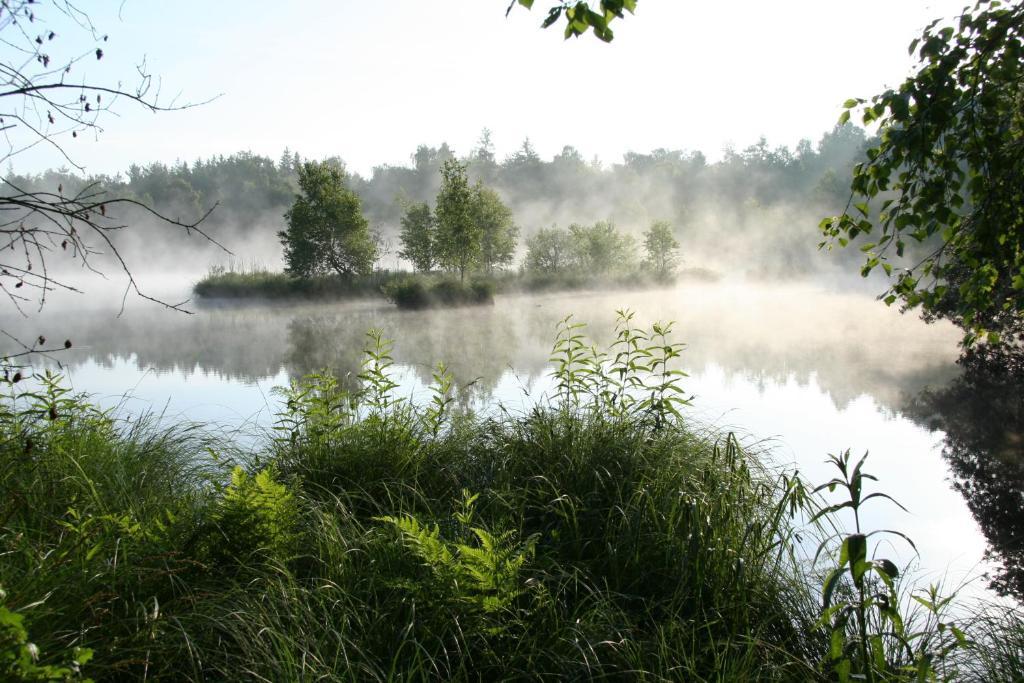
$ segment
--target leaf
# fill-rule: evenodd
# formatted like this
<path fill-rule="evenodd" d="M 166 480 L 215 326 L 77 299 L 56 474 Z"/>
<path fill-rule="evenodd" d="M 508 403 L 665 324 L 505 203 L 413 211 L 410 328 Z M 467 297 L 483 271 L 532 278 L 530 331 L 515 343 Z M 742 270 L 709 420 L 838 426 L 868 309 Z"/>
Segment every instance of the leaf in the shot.
<path fill-rule="evenodd" d="M 823 608 L 827 610 L 830 607 L 832 596 L 842 575 L 842 567 L 831 570 L 824 583 L 823 590 Z"/>
<path fill-rule="evenodd" d="M 891 560 L 885 559 L 876 561 L 877 568 L 884 572 L 889 578 L 894 579 L 899 577 L 899 571 L 897 567 Z"/>
<path fill-rule="evenodd" d="M 542 23 L 541 28 L 548 28 L 559 20 L 562 12 L 562 7 L 558 6 L 551 9 L 548 15 Z"/>
<path fill-rule="evenodd" d="M 847 562 L 853 570 L 858 564 L 866 561 L 867 553 L 867 540 L 865 535 L 861 534 L 850 534 L 844 541 L 842 546 L 840 564 Z"/>

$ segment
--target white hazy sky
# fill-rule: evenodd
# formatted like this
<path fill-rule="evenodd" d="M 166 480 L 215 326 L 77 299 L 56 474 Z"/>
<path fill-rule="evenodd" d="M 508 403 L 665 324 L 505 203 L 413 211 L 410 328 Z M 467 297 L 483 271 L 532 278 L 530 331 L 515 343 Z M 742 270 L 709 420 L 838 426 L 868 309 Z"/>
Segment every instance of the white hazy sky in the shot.
<path fill-rule="evenodd" d="M 91 173 L 118 173 L 135 163 L 171 162 L 247 150 L 277 158 L 286 146 L 308 157 L 341 156 L 352 170 L 364 173 L 379 164 L 407 164 L 416 145 L 448 142 L 460 155 L 471 150 L 484 127 L 491 128 L 500 158 L 516 149 L 527 135 L 545 159 L 568 144 L 610 163 L 629 150 L 644 152 L 660 147 L 699 150 L 715 159 L 727 144 L 742 148 L 764 134 L 772 145 L 794 145 L 801 137 L 815 140 L 834 124 L 847 97 L 869 96 L 901 81 L 913 65 L 905 47 L 933 17 L 954 15 L 966 0 L 734 0 L 727 3 L 684 0 L 640 0 L 637 15 L 617 23 L 614 43 L 604 44 L 590 36 L 564 42 L 558 29 L 539 30 L 548 2 L 540 1 L 532 13 L 518 7 L 506 18 L 507 0 L 328 0 L 278 1 L 130 0 L 105 3 L 91 12 L 99 30 L 110 35 L 103 62 L 88 65 L 88 78 L 131 81 L 135 64 L 145 57 L 151 71 L 162 76 L 162 94 L 196 102 L 220 94 L 214 102 L 187 111 L 153 114 L 121 101 L 97 140 L 87 136 L 68 142 L 69 153 Z M 63 164 L 50 150 L 39 148 L 13 158 L 15 171 L 35 171 Z"/>

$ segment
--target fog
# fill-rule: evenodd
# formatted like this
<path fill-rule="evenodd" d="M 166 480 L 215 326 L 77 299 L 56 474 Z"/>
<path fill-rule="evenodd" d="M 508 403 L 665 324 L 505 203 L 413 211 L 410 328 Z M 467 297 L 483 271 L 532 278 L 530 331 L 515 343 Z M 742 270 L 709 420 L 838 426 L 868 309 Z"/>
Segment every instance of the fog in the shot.
<path fill-rule="evenodd" d="M 668 220 L 680 245 L 681 275 L 673 286 L 611 289 L 596 281 L 588 291 L 499 294 L 491 306 L 402 311 L 379 297 L 336 303 L 248 300 L 243 303 L 194 299 L 191 286 L 215 265 L 238 270 L 281 270 L 283 215 L 295 197 L 298 156 L 288 151 L 277 161 L 246 153 L 166 167 L 158 164 L 133 167 L 123 176 L 82 179 L 61 171 L 21 179 L 17 182 L 41 190 L 98 182 L 109 196 L 136 199 L 165 216 L 189 223 L 216 207 L 200 225 L 210 241 L 129 206 L 112 205 L 111 222 L 131 226 L 113 233 L 114 244 L 145 294 L 192 311 L 181 313 L 135 296 L 112 253 L 90 255 L 90 272 L 72 253 L 49 251 L 47 267 L 85 293 L 51 292 L 41 312 L 26 306 L 24 316 L 9 308 L 0 317 L 0 353 L 16 353 L 37 338 L 72 341 L 72 349 L 32 359 L 33 366 L 60 370 L 75 389 L 96 394 L 101 403 L 130 413 L 151 411 L 252 434 L 273 424 L 272 387 L 325 368 L 350 383 L 359 370 L 367 329 L 378 328 L 392 340 L 400 391 L 411 396 L 428 384 L 437 361 L 449 365 L 461 408 L 488 412 L 499 403 L 522 411 L 550 390 L 550 352 L 558 322 L 568 316 L 587 324 L 587 334 L 600 346 L 612 340 L 617 309 L 634 310 L 638 324 L 674 320 L 673 338 L 687 344 L 679 365 L 691 376 L 682 383 L 693 401 L 686 418 L 717 429 L 735 429 L 748 444 L 770 440 L 772 457 L 795 463 L 812 478 L 821 477 L 824 454 L 849 447 L 878 454 L 875 468 L 891 492 L 923 516 L 905 524 L 925 552 L 962 577 L 978 570 L 984 543 L 967 505 L 949 485 L 940 450 L 942 425 L 921 409 L 921 397 L 957 382 L 960 330 L 945 322 L 930 324 L 878 302 L 885 276 L 859 277 L 859 250 L 820 251 L 819 221 L 845 208 L 850 166 L 870 142 L 863 131 L 847 124 L 793 150 L 772 147 L 763 140 L 710 164 L 698 153 L 670 149 L 628 154 L 616 163 L 585 160 L 569 146 L 550 160 L 541 160 L 525 142 L 520 151 L 498 162 L 485 144 L 459 154 L 444 144 L 415 149 L 407 166 L 380 166 L 366 177 L 350 173 L 345 182 L 359 194 L 366 217 L 387 248 L 376 264 L 382 269 L 409 268 L 397 255 L 399 222 L 406 201 L 434 202 L 442 163 L 453 156 L 467 164 L 470 178 L 494 188 L 512 211 L 520 233 L 515 270 L 521 268 L 525 240 L 541 228 L 610 221 L 641 248 L 641 235 L 656 220 Z M 965 554 L 954 556 L 943 546 L 949 532 L 964 540 Z M 713 273 L 713 280 L 689 277 L 693 272 Z"/>
<path fill-rule="evenodd" d="M 510 369 L 527 382 L 545 376 L 557 322 L 569 314 L 588 325 L 588 332 L 598 345 L 610 342 L 618 309 L 633 309 L 638 322 L 675 321 L 674 337 L 687 344 L 681 367 L 696 373 L 711 365 L 761 381 L 815 381 L 840 407 L 865 394 L 896 412 L 904 399 L 928 386 L 941 386 L 955 375 L 957 330 L 946 323 L 928 325 L 883 306 L 870 297 L 811 284 L 759 284 L 739 283 L 684 283 L 670 288 L 637 292 L 588 292 L 501 296 L 494 306 L 406 312 L 376 300 L 339 304 L 271 304 L 202 308 L 193 316 L 133 304 L 120 313 L 112 308 L 77 311 L 46 309 L 42 315 L 5 321 L 8 330 L 20 339 L 33 339 L 40 335 L 73 339 L 73 349 L 54 358 L 72 371 L 87 361 L 107 366 L 127 358 L 140 370 L 183 373 L 195 370 L 232 380 L 254 381 L 286 371 L 292 377 L 326 368 L 340 375 L 357 374 L 367 329 L 380 328 L 395 341 L 395 361 L 413 368 L 425 383 L 438 360 L 447 363 L 461 386 L 472 384 L 475 395 L 486 395 Z"/>
<path fill-rule="evenodd" d="M 367 177 L 350 173 L 346 183 L 359 194 L 366 215 L 383 246 L 378 268 L 409 268 L 399 256 L 398 228 L 405 202 L 433 201 L 439 186 L 439 167 L 447 158 L 458 158 L 468 165 L 470 179 L 493 187 L 512 211 L 519 231 L 518 264 L 524 253 L 524 240 L 541 228 L 611 221 L 621 233 L 638 238 L 656 219 L 669 221 L 678 240 L 683 268 L 711 269 L 724 276 L 764 280 L 843 280 L 847 286 L 877 293 L 885 287 L 879 280 L 866 287 L 853 275 L 862 256 L 855 250 L 830 253 L 819 250 L 821 218 L 843 211 L 848 197 L 849 169 L 870 142 L 863 131 L 847 123 L 793 149 L 772 146 L 764 138 L 739 151 L 728 148 L 720 161 L 711 164 L 698 152 L 659 149 L 644 153 L 630 152 L 617 162 L 587 161 L 570 145 L 549 160 L 541 159 L 526 140 L 518 152 L 496 161 L 486 130 L 476 148 L 459 153 L 443 143 L 436 147 L 422 145 L 410 154 L 409 166 L 379 166 Z M 83 178 L 64 170 L 13 178 L 18 187 L 71 194 L 91 184 L 109 199 L 126 198 L 144 203 L 164 217 L 190 223 L 211 212 L 198 226 L 210 239 L 163 221 L 132 205 L 111 205 L 107 226 L 129 226 L 107 233 L 145 292 L 162 296 L 202 277 L 212 267 L 282 269 L 282 249 L 277 233 L 284 228 L 283 215 L 294 199 L 300 155 L 285 149 L 278 161 L 247 153 L 164 166 L 160 164 L 134 165 L 121 175 Z M 109 280 L 83 269 L 79 255 L 54 249 L 45 256 L 51 273 L 88 292 L 89 297 L 50 297 L 53 305 L 91 306 L 108 300 L 128 283 L 110 248 L 86 234 L 85 239 L 101 252 L 89 256 L 90 265 Z"/>

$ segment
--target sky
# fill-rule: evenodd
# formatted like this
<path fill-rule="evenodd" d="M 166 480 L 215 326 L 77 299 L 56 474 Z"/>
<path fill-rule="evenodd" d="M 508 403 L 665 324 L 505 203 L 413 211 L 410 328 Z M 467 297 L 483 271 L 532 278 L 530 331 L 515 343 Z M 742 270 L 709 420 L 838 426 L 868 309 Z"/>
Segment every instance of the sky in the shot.
<path fill-rule="evenodd" d="M 121 100 L 100 121 L 104 131 L 65 141 L 68 153 L 88 173 L 123 173 L 132 163 L 173 162 L 247 150 L 277 159 L 286 146 L 307 158 L 342 157 L 351 170 L 367 175 L 376 165 L 407 165 L 417 145 L 447 142 L 460 155 L 471 151 L 485 126 L 491 130 L 499 159 L 517 150 L 526 136 L 544 159 L 572 144 L 587 157 L 616 163 L 626 151 L 646 152 L 658 148 L 698 150 L 715 160 L 728 145 L 741 149 L 765 136 L 770 145 L 794 146 L 802 137 L 817 141 L 836 121 L 846 98 L 870 96 L 899 83 L 914 66 L 906 46 L 932 18 L 955 15 L 965 0 L 802 0 L 710 2 L 639 0 L 637 14 L 615 23 L 615 41 L 605 45 L 590 35 L 565 41 L 559 28 L 539 29 L 550 2 L 537 1 L 532 12 L 516 6 L 506 18 L 507 0 L 307 0 L 285 3 L 260 0 L 178 1 L 130 0 L 104 3 L 89 12 L 98 31 L 109 35 L 101 62 L 85 60 L 74 76 L 91 81 L 135 83 L 136 65 L 144 59 L 164 102 L 207 103 L 186 110 L 154 113 Z M 35 172 L 67 164 L 51 147 L 38 146 L 11 159 L 16 172 Z M 61 47 L 89 49 L 88 36 L 60 30 Z"/>

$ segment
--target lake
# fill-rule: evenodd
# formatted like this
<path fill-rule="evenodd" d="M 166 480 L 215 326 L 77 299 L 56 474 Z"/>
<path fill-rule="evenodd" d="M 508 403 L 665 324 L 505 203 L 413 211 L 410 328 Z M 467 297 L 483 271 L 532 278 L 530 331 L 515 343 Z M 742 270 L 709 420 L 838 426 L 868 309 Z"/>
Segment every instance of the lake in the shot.
<path fill-rule="evenodd" d="M 867 528 L 896 528 L 913 537 L 920 553 L 918 579 L 954 586 L 985 571 L 986 539 L 962 495 L 952 487 L 950 467 L 942 455 L 943 432 L 929 429 L 927 420 L 910 418 L 907 408 L 925 387 L 942 388 L 957 377 L 958 329 L 944 323 L 927 325 L 911 315 L 902 315 L 865 294 L 810 284 L 684 283 L 672 288 L 647 291 L 586 292 L 499 296 L 492 307 L 403 312 L 380 300 L 332 304 L 203 305 L 191 316 L 134 303 L 118 317 L 117 310 L 56 305 L 26 319 L 6 314 L 2 327 L 21 339 L 70 337 L 75 346 L 40 365 L 60 363 L 73 388 L 92 394 L 100 404 L 131 414 L 155 411 L 165 420 L 201 421 L 253 444 L 273 425 L 277 402 L 272 388 L 324 367 L 342 375 L 357 373 L 366 330 L 379 327 L 393 341 L 399 394 L 421 399 L 437 361 L 445 361 L 455 378 L 463 407 L 485 412 L 500 406 L 513 412 L 525 410 L 551 391 L 549 356 L 557 322 L 571 313 L 599 344 L 612 339 L 617 309 L 633 309 L 639 322 L 675 320 L 674 339 L 687 343 L 682 365 L 689 375 L 683 385 L 694 398 L 685 415 L 692 422 L 736 432 L 744 443 L 767 453 L 773 462 L 798 468 L 811 483 L 832 477 L 826 456 L 849 448 L 855 454 L 870 453 L 865 469 L 879 477 L 878 489 L 893 495 L 909 512 L 882 501 L 867 508 Z M 896 543 L 883 554 L 909 561 L 914 553 Z M 973 582 L 965 592 L 988 595 L 982 580 Z"/>

